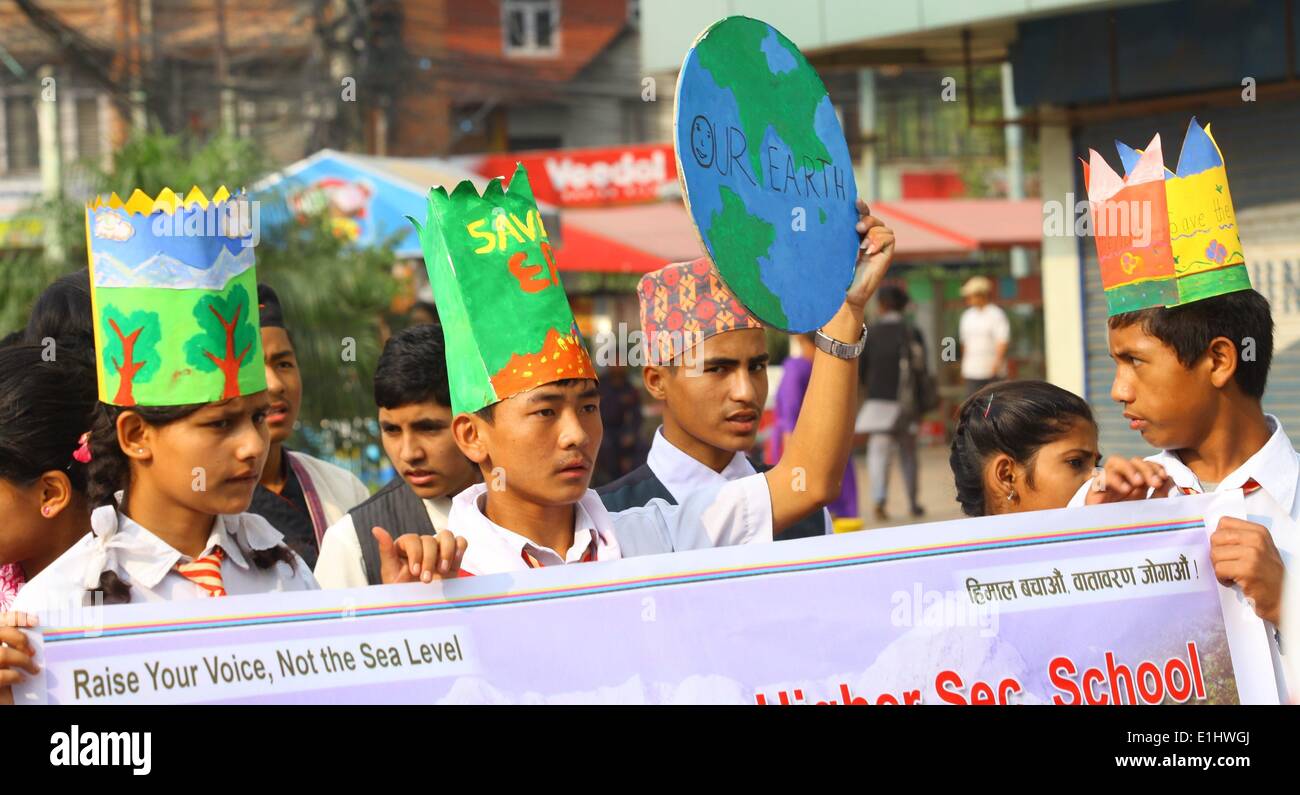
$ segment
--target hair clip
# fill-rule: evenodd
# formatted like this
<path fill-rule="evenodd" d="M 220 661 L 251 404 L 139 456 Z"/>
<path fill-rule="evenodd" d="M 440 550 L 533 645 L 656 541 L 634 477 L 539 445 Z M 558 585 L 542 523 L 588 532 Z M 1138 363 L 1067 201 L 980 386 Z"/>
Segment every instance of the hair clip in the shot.
<path fill-rule="evenodd" d="M 991 410 L 991 406 L 995 396 L 990 396 L 990 399 L 982 416 L 986 419 L 988 418 L 989 412 Z"/>
<path fill-rule="evenodd" d="M 90 438 L 90 432 L 88 431 L 81 435 L 79 439 L 79 445 L 73 454 L 74 460 L 83 464 L 87 464 L 92 460 L 92 456 L 89 444 Z"/>

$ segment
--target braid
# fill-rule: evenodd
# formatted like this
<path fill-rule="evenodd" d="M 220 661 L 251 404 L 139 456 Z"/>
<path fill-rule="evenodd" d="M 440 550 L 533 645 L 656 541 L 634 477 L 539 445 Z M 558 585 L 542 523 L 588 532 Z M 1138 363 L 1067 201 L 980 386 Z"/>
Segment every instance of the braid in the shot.
<path fill-rule="evenodd" d="M 100 402 L 94 412 L 89 441 L 91 460 L 87 466 L 87 493 L 91 509 L 114 505 L 116 492 L 127 488 L 130 478 L 129 460 L 123 452 L 117 439 L 116 422 L 120 409 Z"/>
<path fill-rule="evenodd" d="M 87 495 L 91 510 L 110 505 L 117 511 L 116 492 L 124 491 L 123 508 L 128 497 L 131 477 L 130 462 L 120 444 L 117 431 L 117 420 L 124 411 L 134 411 L 152 425 L 164 425 L 182 418 L 198 410 L 202 405 L 170 407 L 120 407 L 100 402 L 96 405 L 92 418 L 89 443 L 92 460 L 86 465 Z M 111 570 L 104 570 L 94 590 L 85 594 L 88 600 L 95 591 L 103 594 L 103 605 L 121 604 L 130 602 L 130 585 Z"/>
<path fill-rule="evenodd" d="M 125 604 L 130 602 L 130 585 L 121 579 L 117 573 L 111 570 L 101 572 L 100 578 L 94 590 L 86 593 L 84 598 L 86 602 L 90 601 L 93 593 L 103 593 L 103 605 Z"/>
<path fill-rule="evenodd" d="M 196 404 L 176 406 L 142 406 L 120 407 L 100 402 L 96 407 L 91 430 L 90 446 L 92 458 L 87 471 L 88 480 L 87 491 L 92 509 L 108 505 L 115 505 L 115 493 L 125 491 L 124 504 L 129 496 L 130 476 L 130 460 L 122 449 L 118 436 L 117 423 L 120 416 L 127 412 L 135 413 L 151 426 L 161 427 L 182 419 L 196 412 L 207 404 Z"/>
<path fill-rule="evenodd" d="M 985 491 L 983 479 L 983 459 L 979 451 L 969 438 L 969 416 L 972 410 L 973 402 L 968 400 L 962 405 L 954 435 L 950 453 L 950 466 L 954 474 L 957 499 L 961 506 L 963 513 L 968 516 L 985 516 Z"/>
<path fill-rule="evenodd" d="M 280 544 L 274 547 L 258 550 L 248 550 L 247 555 L 258 569 L 264 570 L 272 568 L 278 563 L 286 563 L 292 570 L 296 571 L 296 563 L 297 559 L 293 552 L 284 544 Z"/>

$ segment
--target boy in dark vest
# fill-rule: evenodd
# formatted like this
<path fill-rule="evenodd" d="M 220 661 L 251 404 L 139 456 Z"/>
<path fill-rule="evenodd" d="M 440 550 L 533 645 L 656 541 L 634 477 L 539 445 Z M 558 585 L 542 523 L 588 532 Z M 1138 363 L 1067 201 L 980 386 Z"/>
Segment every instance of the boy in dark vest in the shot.
<path fill-rule="evenodd" d="M 374 375 L 374 389 L 384 450 L 399 475 L 327 530 L 314 573 L 323 588 L 362 587 L 381 583 L 381 550 L 386 551 L 392 535 L 413 533 L 429 537 L 446 528 L 453 495 L 478 480 L 477 470 L 459 450 L 449 431 L 452 418 L 442 328 L 436 325 L 416 325 L 393 336 L 384 347 Z"/>
<path fill-rule="evenodd" d="M 346 516 L 346 512 L 370 496 L 369 491 L 357 477 L 341 467 L 289 448 L 286 444 L 293 432 L 303 400 L 303 383 L 293 340 L 285 323 L 284 312 L 277 294 L 268 285 L 258 284 L 258 297 L 262 344 L 271 408 L 266 420 L 270 435 L 270 450 L 248 512 L 262 516 L 284 535 L 286 544 L 301 556 L 308 566 L 314 567 L 326 529 Z"/>
<path fill-rule="evenodd" d="M 724 285 L 707 257 L 688 262 L 671 264 L 642 278 L 638 290 L 642 328 L 648 358 L 642 376 L 648 393 L 663 404 L 663 423 L 656 432 L 645 463 L 624 476 L 596 490 L 607 509 L 613 512 L 646 505 L 655 497 L 676 505 L 698 487 L 734 480 L 768 470 L 764 464 L 755 465 L 746 455 L 753 448 L 768 390 L 767 368 L 769 360 L 764 327 Z M 778 534 L 777 540 L 822 535 L 830 532 L 830 515 L 820 507 Z"/>

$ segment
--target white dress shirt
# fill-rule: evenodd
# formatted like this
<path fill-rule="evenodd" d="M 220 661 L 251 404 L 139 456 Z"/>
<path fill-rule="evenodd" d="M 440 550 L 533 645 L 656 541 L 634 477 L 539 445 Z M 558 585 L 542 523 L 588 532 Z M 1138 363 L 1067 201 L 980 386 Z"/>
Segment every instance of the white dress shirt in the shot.
<path fill-rule="evenodd" d="M 716 486 L 756 474 L 755 468 L 743 453 L 737 452 L 721 472 L 715 471 L 680 449 L 665 438 L 661 425 L 655 434 L 647 458 L 647 465 L 679 505 L 695 490 L 707 486 Z M 823 509 L 824 530 L 828 534 L 832 534 L 832 521 L 828 511 Z"/>
<path fill-rule="evenodd" d="M 108 505 L 92 512 L 91 531 L 25 585 L 15 601 L 13 609 L 37 614 L 46 626 L 59 626 L 59 622 L 47 623 L 47 618 L 66 614 L 82 604 L 84 595 L 97 587 L 102 571 L 111 570 L 130 586 L 130 603 L 210 598 L 204 590 L 174 570 L 177 564 L 192 560 L 147 529 Z M 304 561 L 292 551 L 294 566 L 279 561 L 269 569 L 258 569 L 246 556 L 248 552 L 273 548 L 282 543 L 284 537 L 263 518 L 255 514 L 217 515 L 201 558 L 220 546 L 225 555 L 220 564 L 224 589 L 230 595 L 318 589 L 317 583 Z"/>
<path fill-rule="evenodd" d="M 665 438 L 661 425 L 655 434 L 647 458 L 647 464 L 653 473 L 673 497 L 678 504 L 682 503 L 686 496 L 699 487 L 711 484 L 719 484 L 755 474 L 756 470 L 744 454 L 737 452 L 721 472 L 717 472 L 678 448 Z"/>
<path fill-rule="evenodd" d="M 594 490 L 588 490 L 575 506 L 574 542 L 563 560 L 552 550 L 539 548 L 525 537 L 491 522 L 483 512 L 488 484 L 479 483 L 459 493 L 453 500 L 448 524 L 455 534 L 466 538 L 468 545 L 461 567 L 466 574 L 481 575 L 530 569 L 522 554 L 525 550 L 543 565 L 578 562 L 594 541 L 595 560 L 602 561 L 634 556 L 772 540 L 772 513 L 770 493 L 765 476 L 757 474 L 744 478 L 707 485 L 687 493 L 679 505 L 672 505 L 661 499 L 652 499 L 648 505 L 610 514 Z"/>
<path fill-rule="evenodd" d="M 289 450 L 288 455 L 306 471 L 323 510 L 322 524 L 327 528 L 340 521 L 352 509 L 370 497 L 370 491 L 355 475 L 343 468 L 301 452 Z M 302 484 L 305 496 L 306 484 Z"/>
<path fill-rule="evenodd" d="M 1241 489 L 1251 478 L 1263 487 L 1244 498 L 1248 517 L 1265 518 L 1285 568 L 1289 572 L 1300 549 L 1300 501 L 1297 497 L 1300 485 L 1300 457 L 1278 419 L 1272 415 L 1264 415 L 1271 434 L 1265 445 L 1212 489 L 1217 492 Z M 1300 642 L 1300 588 L 1289 574 L 1284 579 L 1282 622 L 1286 628 L 1286 643 L 1279 644 L 1279 634 L 1269 622 L 1262 622 L 1267 628 L 1280 697 L 1286 702 L 1288 690 L 1300 691 L 1300 654 L 1294 646 Z M 1199 479 L 1173 451 L 1163 450 L 1145 459 L 1161 464 L 1174 483 L 1169 495 L 1178 497 L 1187 489 L 1202 494 L 1205 490 Z M 1069 502 L 1070 507 L 1083 506 L 1092 483 L 1090 478 Z M 1282 655 L 1284 645 L 1288 654 Z"/>
<path fill-rule="evenodd" d="M 337 522 L 329 527 L 325 532 L 314 572 L 314 576 L 323 589 L 368 587 L 369 583 L 365 571 L 364 560 L 355 524 L 350 513 L 345 513 Z M 422 500 L 432 525 L 438 531 L 448 529 L 448 517 L 451 507 L 451 498 L 443 497 Z M 404 533 L 400 528 L 385 528 L 395 539 Z"/>
<path fill-rule="evenodd" d="M 1006 313 L 998 306 L 990 303 L 982 307 L 969 307 L 961 314 L 959 322 L 959 337 L 962 345 L 961 372 L 963 378 L 970 380 L 982 380 L 997 377 L 999 373 L 996 366 L 998 346 L 1009 342 L 1010 326 Z"/>

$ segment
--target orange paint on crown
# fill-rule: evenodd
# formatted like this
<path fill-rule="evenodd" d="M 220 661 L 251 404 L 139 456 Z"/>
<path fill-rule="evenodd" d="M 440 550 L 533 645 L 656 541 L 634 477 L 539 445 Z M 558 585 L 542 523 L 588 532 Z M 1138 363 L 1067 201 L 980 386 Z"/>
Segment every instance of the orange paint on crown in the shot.
<path fill-rule="evenodd" d="M 547 334 L 542 350 L 531 354 L 514 354 L 507 362 L 490 380 L 496 394 L 499 398 L 504 399 L 545 384 L 568 379 L 596 379 L 596 375 L 586 351 L 575 332 L 563 335 L 551 328 Z"/>

